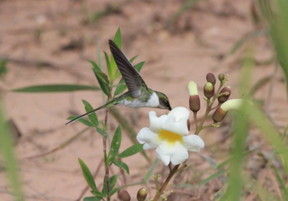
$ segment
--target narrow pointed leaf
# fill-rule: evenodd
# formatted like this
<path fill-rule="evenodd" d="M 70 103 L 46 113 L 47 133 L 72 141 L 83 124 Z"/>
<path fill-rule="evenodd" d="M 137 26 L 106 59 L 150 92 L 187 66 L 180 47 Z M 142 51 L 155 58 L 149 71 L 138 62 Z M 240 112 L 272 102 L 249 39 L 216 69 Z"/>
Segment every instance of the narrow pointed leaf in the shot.
<path fill-rule="evenodd" d="M 115 160 L 113 160 L 113 164 L 122 169 L 126 171 L 127 174 L 129 174 L 129 168 L 127 164 L 121 161 Z"/>
<path fill-rule="evenodd" d="M 111 196 L 117 192 L 122 188 L 124 187 L 116 187 L 118 188 L 114 188 L 110 193 L 110 197 Z"/>
<path fill-rule="evenodd" d="M 106 63 L 107 68 L 110 79 L 111 81 L 113 77 L 113 75 L 116 73 L 114 72 L 113 72 L 111 67 L 109 58 L 106 52 L 104 50 L 104 52 Z"/>
<path fill-rule="evenodd" d="M 122 40 L 121 31 L 119 27 L 114 37 L 114 41 L 119 48 L 122 49 Z"/>
<path fill-rule="evenodd" d="M 112 159 L 113 160 L 118 153 L 120 147 L 122 135 L 120 126 L 118 126 L 118 128 L 116 130 L 111 143 L 110 151 L 109 155 L 111 160 Z"/>
<path fill-rule="evenodd" d="M 144 181 L 147 183 L 148 182 L 150 178 L 153 173 L 153 172 L 157 165 L 159 161 L 157 158 L 152 165 L 147 173 L 144 178 Z"/>
<path fill-rule="evenodd" d="M 96 86 L 85 85 L 67 84 L 52 84 L 50 85 L 40 85 L 30 86 L 22 88 L 13 89 L 12 91 L 14 92 L 33 93 L 47 93 L 64 92 L 80 91 L 85 90 L 100 90 L 100 88 Z"/>
<path fill-rule="evenodd" d="M 110 188 L 110 194 L 111 196 L 111 192 L 114 188 L 117 181 L 118 177 L 117 175 L 113 175 L 109 180 Z"/>
<path fill-rule="evenodd" d="M 133 63 L 133 61 L 139 56 L 137 55 L 135 56 L 129 60 L 131 61 L 129 62 Z"/>
<path fill-rule="evenodd" d="M 107 131 L 105 131 L 102 129 L 98 127 L 96 128 L 98 133 L 102 135 L 105 139 L 107 139 L 107 135 L 108 136 L 106 132 Z"/>
<path fill-rule="evenodd" d="M 98 190 L 95 183 L 94 179 L 89 169 L 85 163 L 79 158 L 78 160 L 82 170 L 82 172 L 86 181 L 91 188 L 94 192 L 98 192 Z"/>
<path fill-rule="evenodd" d="M 82 118 L 81 118 L 76 121 L 78 121 L 82 123 L 87 126 L 92 127 L 96 126 L 93 124 L 93 123 L 86 119 Z M 73 115 L 67 118 L 69 120 L 75 119 L 77 116 L 75 115 Z"/>
<path fill-rule="evenodd" d="M 98 126 L 99 124 L 97 116 L 95 112 L 90 114 L 89 113 L 88 117 L 90 120 L 94 125 L 94 126 Z M 87 112 L 89 112 L 93 110 L 93 108 L 90 103 L 85 100 L 82 100 L 82 101 L 85 106 L 86 113 Z"/>
<path fill-rule="evenodd" d="M 131 156 L 141 151 L 143 151 L 143 144 L 136 144 L 132 146 L 125 150 L 117 156 L 120 158 L 123 158 Z"/>
<path fill-rule="evenodd" d="M 86 197 L 82 200 L 85 201 L 101 201 L 102 199 L 102 197 L 98 198 L 100 197 Z"/>
<path fill-rule="evenodd" d="M 113 176 L 109 178 L 109 182 L 110 196 L 111 194 L 111 193 L 117 181 L 117 177 L 118 179 L 117 175 L 113 175 Z M 107 194 L 107 187 L 108 186 L 104 185 L 102 191 L 103 194 Z M 104 178 L 104 184 L 106 184 L 106 178 Z"/>
<path fill-rule="evenodd" d="M 97 71 L 93 69 L 94 74 L 97 79 L 100 86 L 103 92 L 108 96 L 110 92 L 110 88 L 104 77 L 106 76 L 104 76 L 105 74 L 103 72 L 99 71 Z"/>
<path fill-rule="evenodd" d="M 101 68 L 92 60 L 88 60 L 88 62 L 92 64 L 94 70 L 102 72 Z"/>

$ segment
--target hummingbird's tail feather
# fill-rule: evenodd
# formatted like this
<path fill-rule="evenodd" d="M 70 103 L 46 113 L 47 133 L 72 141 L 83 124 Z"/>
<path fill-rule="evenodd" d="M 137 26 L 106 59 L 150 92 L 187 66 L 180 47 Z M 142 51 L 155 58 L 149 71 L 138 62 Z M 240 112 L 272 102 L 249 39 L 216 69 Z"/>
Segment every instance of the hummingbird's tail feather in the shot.
<path fill-rule="evenodd" d="M 96 111 L 104 108 L 107 107 L 111 106 L 111 102 L 109 102 L 104 105 L 92 110 L 93 111 L 90 111 L 75 118 L 65 124 L 66 125 L 72 124 L 73 123 L 79 119 L 87 115 L 89 115 Z"/>

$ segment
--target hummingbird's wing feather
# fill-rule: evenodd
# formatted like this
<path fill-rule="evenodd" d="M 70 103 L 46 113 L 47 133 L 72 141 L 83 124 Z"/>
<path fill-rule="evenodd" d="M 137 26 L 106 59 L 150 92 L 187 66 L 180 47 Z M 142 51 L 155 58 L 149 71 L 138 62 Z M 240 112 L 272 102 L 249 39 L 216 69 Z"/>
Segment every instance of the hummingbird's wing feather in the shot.
<path fill-rule="evenodd" d="M 109 40 L 109 42 L 110 50 L 114 58 L 118 68 L 124 79 L 130 93 L 131 93 L 132 97 L 136 98 L 140 96 L 141 92 L 141 88 L 144 86 L 148 89 L 144 81 L 140 75 L 137 71 L 117 45 L 111 40 Z"/>

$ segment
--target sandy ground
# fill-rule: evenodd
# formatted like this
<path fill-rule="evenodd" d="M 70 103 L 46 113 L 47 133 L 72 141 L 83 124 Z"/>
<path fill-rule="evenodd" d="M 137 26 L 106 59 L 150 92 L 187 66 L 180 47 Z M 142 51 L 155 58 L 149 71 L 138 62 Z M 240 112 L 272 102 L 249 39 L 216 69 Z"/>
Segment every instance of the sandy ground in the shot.
<path fill-rule="evenodd" d="M 235 2 L 220 0 L 202 1 L 185 12 L 173 23 L 168 24 L 173 14 L 179 10 L 183 2 L 174 0 L 164 1 L 120 1 L 64 0 L 60 1 L 54 0 L 46 1 L 26 0 L 2 1 L 0 3 L 0 57 L 13 59 L 7 64 L 8 73 L 0 78 L 0 87 L 7 116 L 16 123 L 22 134 L 15 148 L 19 159 L 21 176 L 27 200 L 77 200 L 86 185 L 77 159 L 82 158 L 93 173 L 102 159 L 102 139 L 93 131 L 88 131 L 68 146 L 50 155 L 30 160 L 25 158 L 53 150 L 85 127 L 78 123 L 65 127 L 66 119 L 72 112 L 83 113 L 84 109 L 81 100 L 85 99 L 97 107 L 103 103 L 102 95 L 98 92 L 48 93 L 27 94 L 23 93 L 12 93 L 11 89 L 32 85 L 68 83 L 97 85 L 88 58 L 99 62 L 97 56 L 97 43 L 101 50 L 108 51 L 108 39 L 112 39 L 117 29 L 121 28 L 123 39 L 123 50 L 129 58 L 139 55 L 135 62 L 146 61 L 141 74 L 150 88 L 163 92 L 169 97 L 172 107 L 181 106 L 188 107 L 188 97 L 187 84 L 192 80 L 197 83 L 201 94 L 205 81 L 205 75 L 209 72 L 230 74 L 229 85 L 233 88 L 232 97 L 238 97 L 237 88 L 241 70 L 241 60 L 244 48 L 239 49 L 235 54 L 228 55 L 229 51 L 239 39 L 255 30 L 251 18 L 250 8 L 251 2 L 247 0 Z M 274 77 L 273 91 L 269 95 L 269 84 L 255 94 L 256 98 L 266 100 L 270 97 L 268 112 L 278 125 L 283 128 L 287 122 L 287 102 L 282 74 L 279 68 Z M 229 140 L 224 140 L 224 144 L 219 145 L 228 129 L 224 127 L 202 131 L 200 136 L 206 141 L 206 147 L 200 152 L 218 161 L 224 160 L 230 145 Z M 254 51 L 257 64 L 253 71 L 252 82 L 256 83 L 266 76 L 273 74 L 275 67 L 274 63 L 261 66 L 261 62 L 268 60 L 273 56 L 272 48 L 264 35 L 254 40 Z M 141 181 L 149 166 L 143 157 L 139 154 L 124 160 L 130 166 L 130 175 L 125 176 L 129 184 Z M 120 111 L 132 121 L 136 131 L 148 125 L 148 109 L 138 109 L 120 108 Z M 209 164 L 198 155 L 191 154 L 194 178 L 207 176 Z M 88 16 L 105 9 L 107 5 L 118 5 L 119 9 L 95 22 L 87 22 Z M 0 174 L 0 200 L 12 200 L 3 170 Z M 263 140 L 256 134 L 248 138 L 249 146 L 256 147 L 263 144 Z M 124 134 L 121 151 L 133 144 Z M 95 182 L 100 185 L 105 171 L 101 168 Z M 142 184 L 127 188 L 133 197 Z M 117 126 L 117 122 L 110 115 L 109 122 L 112 132 Z M 213 193 L 202 195 L 198 200 L 210 200 Z M 76 48 L 67 50 L 63 47 L 76 42 Z M 50 66 L 36 66 L 39 61 L 49 62 Z M 104 119 L 104 112 L 98 111 L 99 119 Z M 153 150 L 147 153 L 152 158 L 156 158 Z M 163 110 L 155 109 L 158 115 L 165 114 Z M 123 179 L 120 174 L 118 185 L 123 185 Z M 116 175 L 120 171 L 113 166 L 112 170 Z M 204 187 L 197 189 L 203 193 Z M 87 191 L 85 196 L 92 195 Z M 163 168 L 159 165 L 159 172 Z"/>

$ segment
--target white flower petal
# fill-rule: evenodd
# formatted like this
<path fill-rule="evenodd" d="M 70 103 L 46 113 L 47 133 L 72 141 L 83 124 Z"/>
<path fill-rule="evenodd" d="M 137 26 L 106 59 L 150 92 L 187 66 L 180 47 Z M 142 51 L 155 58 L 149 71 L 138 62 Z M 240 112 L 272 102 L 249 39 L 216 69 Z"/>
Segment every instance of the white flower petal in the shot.
<path fill-rule="evenodd" d="M 140 144 L 144 144 L 143 148 L 146 149 L 150 149 L 155 148 L 161 143 L 158 140 L 158 135 L 150 130 L 149 128 L 145 127 L 140 130 L 137 136 L 137 139 Z"/>
<path fill-rule="evenodd" d="M 170 155 L 165 154 L 165 148 L 164 150 L 159 147 L 157 147 L 156 151 L 156 155 L 158 159 L 162 161 L 162 162 L 166 167 L 170 162 Z"/>
<path fill-rule="evenodd" d="M 167 166 L 171 161 L 174 165 L 175 165 L 179 164 L 183 162 L 188 159 L 188 152 L 187 150 L 181 143 L 177 142 L 175 144 L 171 144 L 166 142 L 163 142 L 161 145 L 160 144 L 156 150 L 157 158 L 163 162 L 163 164 Z"/>
<path fill-rule="evenodd" d="M 160 130 L 163 123 L 164 122 L 166 121 L 167 117 L 167 115 L 163 115 L 159 117 L 157 117 L 156 113 L 154 111 L 150 111 L 149 114 L 150 129 L 154 132 L 156 132 Z"/>
<path fill-rule="evenodd" d="M 185 135 L 189 133 L 187 125 L 187 118 L 185 117 L 176 122 L 175 120 L 175 116 L 173 115 L 172 115 L 163 123 L 162 128 L 163 129 L 171 132 L 176 133 L 180 135 Z"/>
<path fill-rule="evenodd" d="M 176 146 L 175 144 L 175 149 L 176 149 L 174 153 L 171 157 L 171 160 L 172 164 L 177 165 L 183 162 L 188 159 L 189 155 L 187 150 L 181 143 L 177 142 Z"/>
<path fill-rule="evenodd" d="M 204 141 L 197 135 L 193 134 L 192 135 L 184 136 L 182 137 L 185 147 L 190 151 L 199 152 L 202 147 L 203 149 L 205 145 Z"/>
<path fill-rule="evenodd" d="M 189 118 L 190 112 L 187 108 L 183 107 L 177 107 L 175 108 L 171 111 L 168 113 L 168 118 L 173 115 L 174 117 L 175 115 L 175 121 L 178 121 L 184 117 L 187 119 Z"/>

